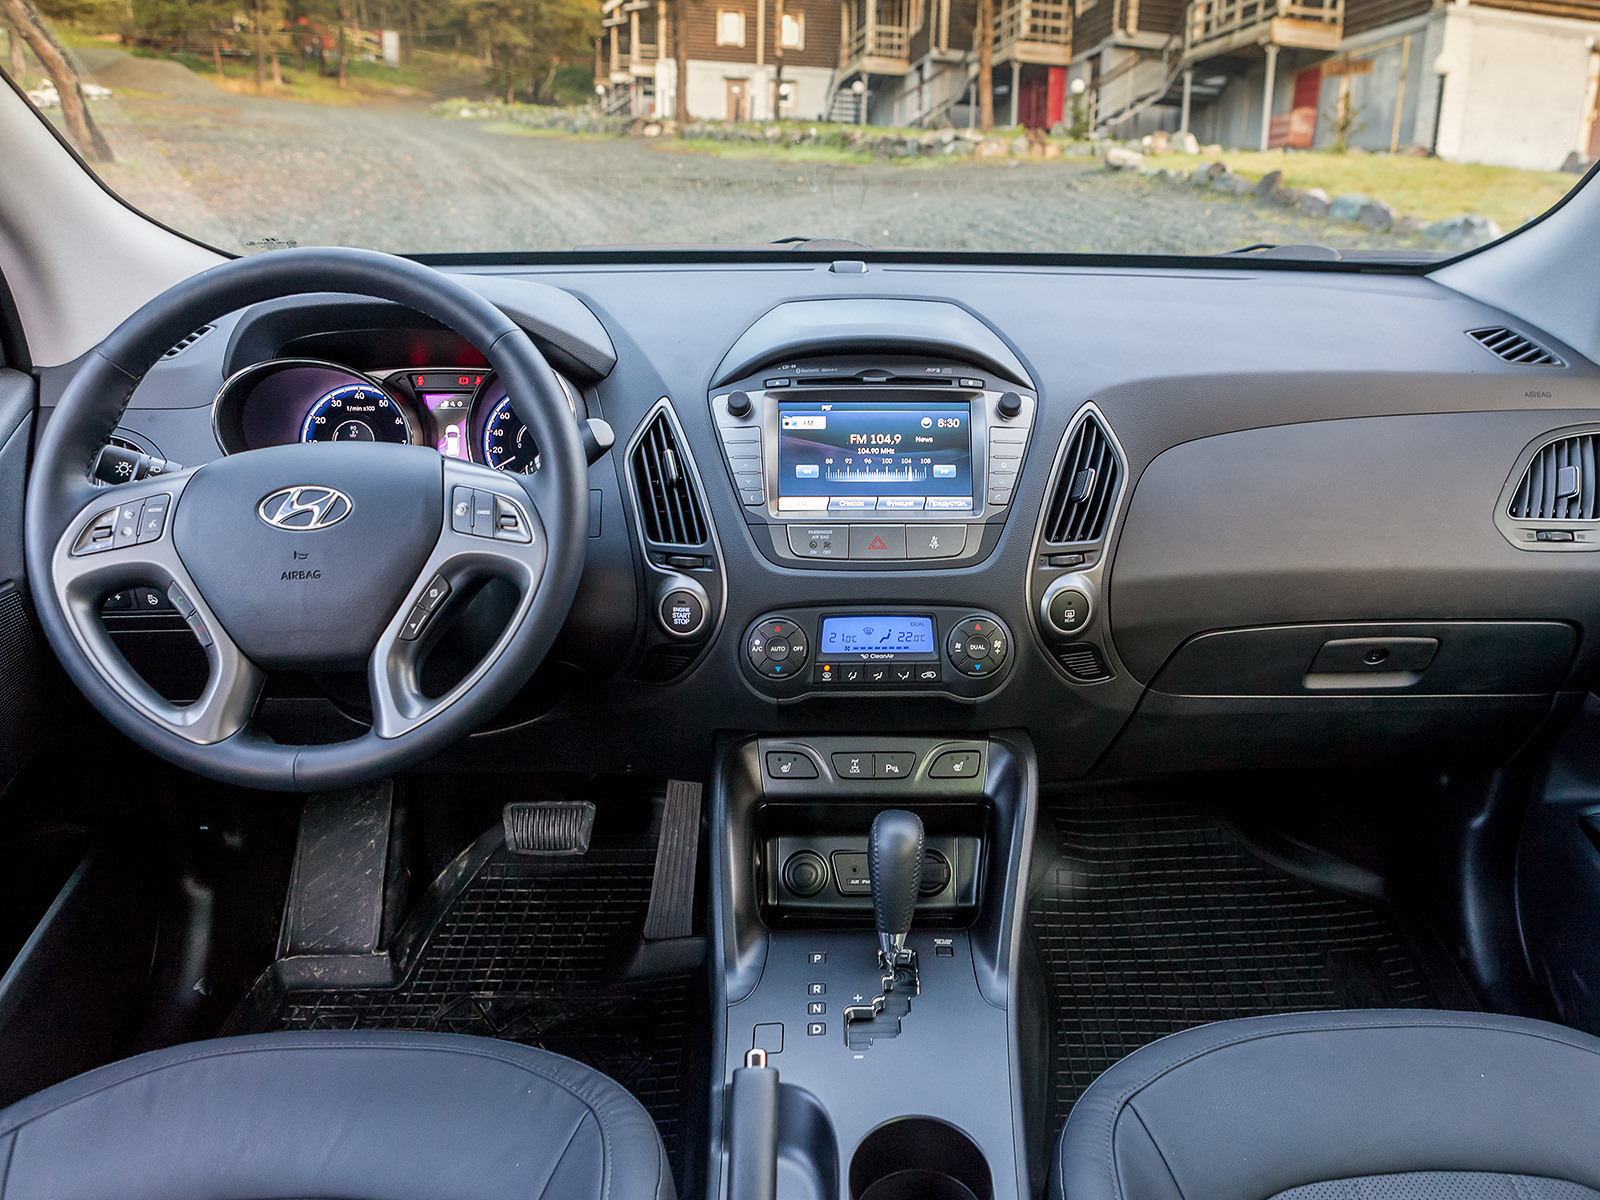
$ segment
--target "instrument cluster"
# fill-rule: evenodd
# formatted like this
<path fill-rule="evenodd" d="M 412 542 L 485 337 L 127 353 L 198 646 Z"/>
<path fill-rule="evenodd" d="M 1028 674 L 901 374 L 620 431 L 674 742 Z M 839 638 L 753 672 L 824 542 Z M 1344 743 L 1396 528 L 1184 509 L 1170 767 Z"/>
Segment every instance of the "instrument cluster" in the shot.
<path fill-rule="evenodd" d="M 213 404 L 213 431 L 225 454 L 294 442 L 375 441 L 436 447 L 441 454 L 516 473 L 532 473 L 539 464 L 538 450 L 495 374 L 485 369 L 442 366 L 363 372 L 335 362 L 309 358 L 278 358 L 252 365 L 229 377 Z M 588 416 L 578 387 L 557 373 L 570 410 L 580 420 Z"/>

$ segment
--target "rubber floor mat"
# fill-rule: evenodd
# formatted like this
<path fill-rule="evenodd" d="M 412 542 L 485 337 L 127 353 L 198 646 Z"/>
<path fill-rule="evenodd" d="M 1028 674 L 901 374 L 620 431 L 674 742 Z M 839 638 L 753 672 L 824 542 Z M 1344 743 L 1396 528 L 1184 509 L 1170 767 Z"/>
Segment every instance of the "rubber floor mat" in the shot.
<path fill-rule="evenodd" d="M 1368 1007 L 1451 1007 L 1441 995 L 1459 996 L 1446 985 L 1436 990 L 1389 910 L 1286 875 L 1251 854 L 1238 830 L 1221 817 L 1156 798 L 1101 794 L 1045 797 L 1045 809 L 1058 837 L 1059 856 L 1035 865 L 1029 924 L 1046 976 L 1053 1038 L 1050 1106 L 1055 1134 L 1087 1086 L 1118 1059 L 1163 1036 L 1208 1022 L 1262 1014 Z"/>
<path fill-rule="evenodd" d="M 391 991 L 292 992 L 283 996 L 253 1024 L 262 1030 L 355 1029 L 427 1030 L 492 1037 L 539 1047 L 571 1057 L 606 1073 L 637 1097 L 655 1120 L 679 1180 L 683 1179 L 684 1097 L 689 1081 L 691 1034 L 704 1020 L 703 981 L 687 975 L 628 980 L 620 977 L 620 962 L 636 944 L 649 902 L 654 864 L 654 846 L 597 843 L 582 857 L 525 858 L 496 849 L 420 930 L 408 929 L 413 939 L 402 984 Z"/>

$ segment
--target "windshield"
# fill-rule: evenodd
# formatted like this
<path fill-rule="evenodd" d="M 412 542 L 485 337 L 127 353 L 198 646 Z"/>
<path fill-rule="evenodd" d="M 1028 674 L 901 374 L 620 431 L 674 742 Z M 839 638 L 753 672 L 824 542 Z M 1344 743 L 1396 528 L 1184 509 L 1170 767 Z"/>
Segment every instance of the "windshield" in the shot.
<path fill-rule="evenodd" d="M 1600 150 L 1600 1 L 1212 0 L 1141 6 L 1133 0 L 91 0 L 0 0 L 9 55 L 0 63 L 110 187 L 159 221 L 225 250 L 244 254 L 285 245 L 344 244 L 412 254 L 551 251 L 602 245 L 802 245 L 806 239 L 849 239 L 874 248 L 1185 255 L 1323 245 L 1349 256 L 1431 260 L 1480 246 L 1542 213 L 1576 184 Z"/>

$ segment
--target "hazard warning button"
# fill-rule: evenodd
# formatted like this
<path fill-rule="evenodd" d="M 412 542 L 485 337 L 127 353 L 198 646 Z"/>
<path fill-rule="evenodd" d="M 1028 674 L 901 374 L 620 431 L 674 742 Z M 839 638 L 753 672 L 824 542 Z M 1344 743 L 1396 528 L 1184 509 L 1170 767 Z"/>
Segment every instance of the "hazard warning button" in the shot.
<path fill-rule="evenodd" d="M 893 559 L 906 559 L 906 527 L 902 525 L 862 525 L 849 526 L 849 557 L 854 560 Z"/>

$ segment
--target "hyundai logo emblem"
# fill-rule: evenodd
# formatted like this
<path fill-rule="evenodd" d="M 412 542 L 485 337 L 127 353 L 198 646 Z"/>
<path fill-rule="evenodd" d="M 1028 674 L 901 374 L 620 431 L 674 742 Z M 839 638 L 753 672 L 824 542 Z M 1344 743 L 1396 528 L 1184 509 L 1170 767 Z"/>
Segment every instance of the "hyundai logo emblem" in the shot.
<path fill-rule="evenodd" d="M 273 528 L 295 532 L 315 531 L 331 527 L 349 515 L 353 509 L 353 502 L 346 494 L 334 488 L 317 485 L 296 485 L 274 491 L 260 501 L 257 511 L 260 519 Z"/>

